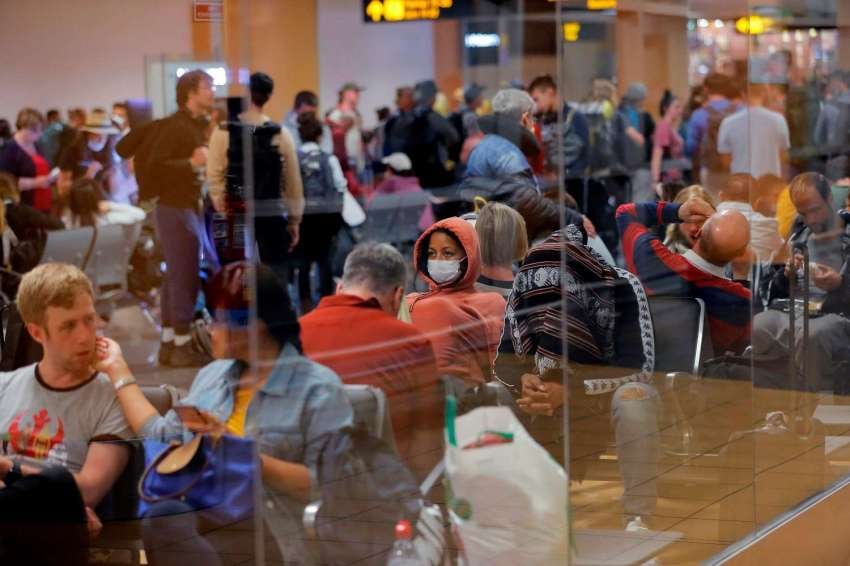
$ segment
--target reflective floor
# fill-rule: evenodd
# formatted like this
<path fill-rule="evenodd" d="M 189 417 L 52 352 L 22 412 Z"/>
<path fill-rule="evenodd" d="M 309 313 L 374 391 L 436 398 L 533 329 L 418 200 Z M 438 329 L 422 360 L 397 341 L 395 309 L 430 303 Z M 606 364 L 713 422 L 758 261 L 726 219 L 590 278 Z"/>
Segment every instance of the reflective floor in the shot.
<path fill-rule="evenodd" d="M 703 562 L 826 487 L 850 472 L 850 398 L 753 388 L 751 383 L 686 377 L 661 395 L 664 408 L 661 429 L 662 452 L 657 467 L 657 505 L 654 515 L 644 519 L 650 531 L 634 533 L 623 532 L 626 521 L 620 500 L 623 486 L 613 446 L 603 453 L 582 454 L 581 444 L 573 447 L 572 469 L 579 463 L 587 467 L 584 481 L 572 483 L 570 493 L 580 563 L 630 564 L 655 556 L 663 564 L 683 564 Z M 608 430 L 607 415 L 571 420 L 589 439 Z M 798 416 L 798 431 L 792 431 L 795 410 L 798 415 L 814 415 L 810 421 Z M 782 410 L 783 415 L 772 415 L 773 424 L 766 424 L 767 413 Z M 684 433 L 690 434 L 690 443 L 683 441 Z M 594 531 L 611 530 L 603 536 Z"/>
<path fill-rule="evenodd" d="M 608 412 L 584 408 L 572 413 L 571 477 L 570 493 L 576 564 L 636 564 L 655 557 L 661 564 L 687 564 L 705 561 L 825 488 L 850 472 L 850 397 L 753 388 L 752 383 L 700 378 L 678 373 L 674 381 L 659 373 L 655 382 L 661 401 L 659 424 L 661 447 L 654 478 L 657 491 L 654 514 L 641 518 L 648 530 L 624 531 L 628 519 L 622 507 L 623 484 Z M 104 332 L 120 340 L 136 375 L 144 384 L 168 384 L 187 389 L 197 370 L 156 368 L 157 332 L 140 308 L 136 305 L 117 309 Z M 91 554 L 94 562 L 138 565 L 147 559 L 136 523 L 107 523 Z M 254 523 L 246 521 L 212 531 L 201 528 L 207 541 L 220 552 L 221 563 L 231 565 L 256 563 Z M 183 564 L 192 559 L 190 540 L 181 534 L 190 517 L 176 516 L 162 520 L 159 550 Z M 265 533 L 266 564 L 276 564 L 276 543 Z M 599 436 L 609 436 L 608 448 L 600 450 Z"/>

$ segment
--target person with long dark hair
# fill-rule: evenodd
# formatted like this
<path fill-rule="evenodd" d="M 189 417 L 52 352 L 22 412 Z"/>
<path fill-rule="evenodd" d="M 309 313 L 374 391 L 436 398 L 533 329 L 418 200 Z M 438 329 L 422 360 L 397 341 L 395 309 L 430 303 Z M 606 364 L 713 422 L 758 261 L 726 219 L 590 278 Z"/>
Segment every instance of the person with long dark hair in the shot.
<path fill-rule="evenodd" d="M 320 298 L 334 293 L 333 275 L 331 265 L 331 253 L 338 233 L 343 224 L 342 214 L 344 197 L 348 185 L 337 157 L 322 150 L 319 144 L 323 133 L 323 125 L 314 114 L 303 114 L 298 119 L 300 137 L 303 143 L 297 150 L 304 197 L 304 214 L 301 223 L 301 236 L 295 251 L 299 264 L 298 283 L 301 313 L 306 315 L 314 306 L 312 295 L 310 273 L 313 264 L 317 266 L 319 285 L 317 291 Z"/>
<path fill-rule="evenodd" d="M 97 181 L 85 177 L 74 182 L 69 193 L 68 208 L 62 215 L 62 219 L 67 228 L 76 228 L 89 226 L 98 227 L 114 224 L 131 224 L 143 221 L 146 213 L 140 208 L 131 205 L 109 201 L 103 198 L 103 190 L 101 184 Z"/>

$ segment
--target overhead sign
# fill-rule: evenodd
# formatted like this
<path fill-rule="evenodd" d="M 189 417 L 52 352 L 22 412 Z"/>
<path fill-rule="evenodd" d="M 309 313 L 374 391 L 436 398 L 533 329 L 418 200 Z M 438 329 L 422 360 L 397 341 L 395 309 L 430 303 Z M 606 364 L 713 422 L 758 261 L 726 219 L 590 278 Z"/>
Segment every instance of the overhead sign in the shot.
<path fill-rule="evenodd" d="M 569 22 L 564 22 L 562 26 L 563 35 L 564 41 L 569 42 L 574 42 L 578 41 L 581 29 L 581 25 L 579 22 L 571 21 Z"/>
<path fill-rule="evenodd" d="M 368 23 L 398 22 L 422 20 L 435 20 L 445 18 L 455 18 L 460 17 L 460 5 L 467 4 L 465 0 L 363 0 L 363 9 L 364 21 Z"/>
<path fill-rule="evenodd" d="M 736 30 L 740 33 L 750 35 L 759 35 L 763 33 L 773 26 L 774 22 L 771 18 L 761 16 L 757 14 L 753 14 L 748 16 L 744 16 L 735 21 Z"/>
<path fill-rule="evenodd" d="M 224 19 L 224 7 L 223 0 L 193 0 L 193 20 L 196 22 L 222 22 Z"/>

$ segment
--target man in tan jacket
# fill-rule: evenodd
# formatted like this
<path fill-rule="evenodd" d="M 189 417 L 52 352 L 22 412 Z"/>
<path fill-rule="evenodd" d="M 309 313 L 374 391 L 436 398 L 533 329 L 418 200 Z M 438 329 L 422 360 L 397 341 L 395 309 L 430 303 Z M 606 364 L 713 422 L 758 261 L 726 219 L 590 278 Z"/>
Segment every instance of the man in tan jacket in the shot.
<path fill-rule="evenodd" d="M 274 82 L 268 75 L 258 72 L 250 76 L 250 108 L 238 116 L 239 124 L 233 123 L 215 130 L 210 139 L 207 163 L 207 177 L 210 195 L 215 211 L 227 212 L 232 199 L 238 200 L 250 196 L 244 194 L 244 172 L 242 163 L 229 164 L 228 154 L 234 131 L 241 138 L 236 141 L 242 145 L 241 133 L 250 134 L 253 154 L 254 192 L 253 196 L 254 228 L 260 259 L 272 268 L 285 285 L 289 277 L 290 254 L 299 241 L 299 228 L 304 208 L 303 190 L 295 145 L 290 134 L 261 111 L 272 94 Z M 250 125 L 256 128 L 245 128 L 241 125 Z"/>

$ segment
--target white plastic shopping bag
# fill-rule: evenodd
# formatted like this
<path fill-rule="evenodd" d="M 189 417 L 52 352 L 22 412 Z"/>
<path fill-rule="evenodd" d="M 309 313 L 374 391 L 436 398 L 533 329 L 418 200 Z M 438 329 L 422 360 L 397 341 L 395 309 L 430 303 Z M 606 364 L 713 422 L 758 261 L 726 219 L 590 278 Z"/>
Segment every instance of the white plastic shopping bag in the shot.
<path fill-rule="evenodd" d="M 366 218 L 365 212 L 358 202 L 350 192 L 347 189 L 344 193 L 343 207 L 342 214 L 344 222 L 351 227 L 356 227 L 364 223 Z"/>
<path fill-rule="evenodd" d="M 510 410 L 505 407 L 482 407 L 455 419 L 450 418 L 451 410 L 447 411 L 446 475 L 448 480 L 448 500 L 449 514 L 462 551 L 469 566 L 527 566 L 560 564 L 566 562 L 568 549 L 567 506 L 568 479 L 564 469 L 532 438 Z"/>

